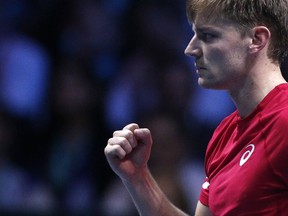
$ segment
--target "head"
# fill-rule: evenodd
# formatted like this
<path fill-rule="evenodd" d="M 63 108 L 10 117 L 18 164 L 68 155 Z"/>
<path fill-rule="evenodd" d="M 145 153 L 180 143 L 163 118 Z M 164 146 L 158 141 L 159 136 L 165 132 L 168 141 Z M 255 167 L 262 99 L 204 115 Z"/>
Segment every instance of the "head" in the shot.
<path fill-rule="evenodd" d="M 264 26 L 268 28 L 271 33 L 271 38 L 268 49 L 268 57 L 275 63 L 280 64 L 287 54 L 288 48 L 288 12 L 288 0 L 187 0 L 187 15 L 190 22 L 194 23 L 199 14 L 204 14 L 212 19 L 217 17 L 223 19 L 230 20 L 238 24 L 238 29 L 242 35 L 248 34 L 251 28 L 258 26 Z"/>

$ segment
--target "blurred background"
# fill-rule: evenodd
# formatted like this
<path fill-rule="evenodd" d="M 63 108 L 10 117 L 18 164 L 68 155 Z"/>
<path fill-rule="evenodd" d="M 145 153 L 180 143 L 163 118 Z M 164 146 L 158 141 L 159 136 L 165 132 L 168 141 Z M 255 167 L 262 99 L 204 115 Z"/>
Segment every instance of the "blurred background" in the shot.
<path fill-rule="evenodd" d="M 225 92 L 205 90 L 198 87 L 193 58 L 184 55 L 184 50 L 192 35 L 191 27 L 186 20 L 185 7 L 185 0 L 37 0 L 0 0 L 0 215 L 88 215 L 111 216 L 133 216 L 137 214 L 130 198 L 119 180 L 108 166 L 103 151 L 108 139 L 116 129 L 120 129 L 130 122 L 137 122 L 142 127 L 149 127 L 155 140 L 149 164 L 153 174 L 169 198 L 188 213 L 192 213 L 198 198 L 200 188 L 205 176 L 203 166 L 205 150 L 213 130 L 222 118 L 235 109 Z"/>

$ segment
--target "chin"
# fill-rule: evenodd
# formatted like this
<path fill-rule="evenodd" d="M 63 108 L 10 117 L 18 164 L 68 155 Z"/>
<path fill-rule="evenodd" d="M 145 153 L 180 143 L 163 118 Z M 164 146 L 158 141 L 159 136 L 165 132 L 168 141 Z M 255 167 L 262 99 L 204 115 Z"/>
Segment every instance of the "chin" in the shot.
<path fill-rule="evenodd" d="M 221 90 L 225 90 L 226 88 L 222 85 L 219 83 L 213 82 L 199 78 L 198 83 L 200 87 L 207 89 Z"/>
<path fill-rule="evenodd" d="M 198 80 L 198 84 L 200 87 L 209 89 L 213 88 L 212 85 L 213 87 L 212 83 L 208 82 L 209 81 L 202 79 L 204 78 L 199 78 Z"/>

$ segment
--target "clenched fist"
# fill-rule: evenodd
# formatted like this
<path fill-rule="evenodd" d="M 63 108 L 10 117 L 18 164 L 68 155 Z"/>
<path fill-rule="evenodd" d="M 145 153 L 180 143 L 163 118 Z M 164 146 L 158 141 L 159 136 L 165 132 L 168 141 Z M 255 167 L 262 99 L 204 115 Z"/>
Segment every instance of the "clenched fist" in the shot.
<path fill-rule="evenodd" d="M 126 126 L 121 130 L 116 131 L 113 133 L 113 137 L 109 139 L 104 151 L 107 159 L 111 167 L 116 174 L 123 180 L 130 180 L 140 175 L 141 171 L 142 170 L 147 168 L 147 163 L 150 156 L 151 149 L 152 143 L 152 137 L 149 129 L 145 128 L 139 128 L 138 124 L 133 123 Z"/>

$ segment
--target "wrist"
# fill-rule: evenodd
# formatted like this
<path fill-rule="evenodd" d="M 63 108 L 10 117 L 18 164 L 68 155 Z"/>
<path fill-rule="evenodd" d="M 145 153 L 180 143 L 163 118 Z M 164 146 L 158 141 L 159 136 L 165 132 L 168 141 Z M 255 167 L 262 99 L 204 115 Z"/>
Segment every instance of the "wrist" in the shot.
<path fill-rule="evenodd" d="M 148 166 L 144 166 L 144 167 L 137 169 L 137 171 L 131 175 L 129 175 L 129 177 L 121 179 L 124 184 L 128 186 L 137 184 L 136 185 L 142 182 L 143 183 L 147 180 L 151 178 L 151 174 L 149 169 Z"/>

